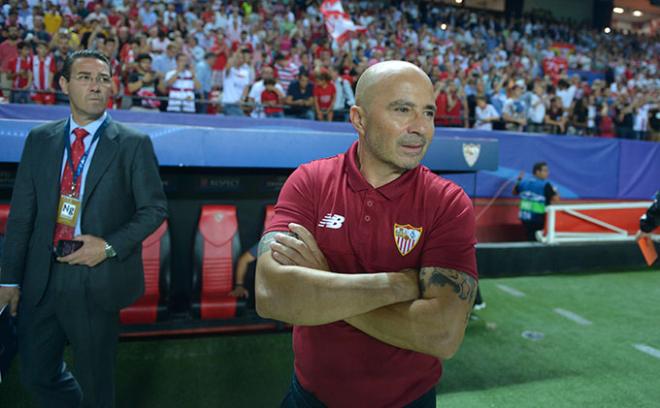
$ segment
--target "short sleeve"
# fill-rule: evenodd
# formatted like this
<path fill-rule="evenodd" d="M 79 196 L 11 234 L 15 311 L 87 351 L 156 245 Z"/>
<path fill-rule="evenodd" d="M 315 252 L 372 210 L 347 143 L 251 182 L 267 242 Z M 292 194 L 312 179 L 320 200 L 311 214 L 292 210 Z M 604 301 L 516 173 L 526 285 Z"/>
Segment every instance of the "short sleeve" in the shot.
<path fill-rule="evenodd" d="M 287 180 L 283 186 L 274 209 L 275 213 L 264 234 L 269 232 L 278 231 L 288 231 L 288 224 L 293 222 L 301 225 L 313 233 L 315 225 L 314 221 L 315 195 L 312 187 L 313 177 L 309 165 L 304 165 L 296 169 Z"/>
<path fill-rule="evenodd" d="M 478 278 L 476 255 L 475 217 L 472 203 L 468 196 L 458 187 L 452 184 L 444 188 L 445 192 L 439 199 L 447 204 L 438 209 L 433 223 L 424 242 L 421 264 L 422 268 L 433 266 L 453 269 L 470 274 L 473 278 Z"/>

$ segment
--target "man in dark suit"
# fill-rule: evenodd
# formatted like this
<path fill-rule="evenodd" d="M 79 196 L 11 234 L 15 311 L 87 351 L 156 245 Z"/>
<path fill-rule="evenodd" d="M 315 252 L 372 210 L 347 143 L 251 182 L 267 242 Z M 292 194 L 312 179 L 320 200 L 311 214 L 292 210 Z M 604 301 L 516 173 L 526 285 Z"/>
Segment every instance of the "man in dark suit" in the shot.
<path fill-rule="evenodd" d="M 135 301 L 145 291 L 141 257 L 141 242 L 161 224 L 167 212 L 158 166 L 150 138 L 112 120 L 105 110 L 112 90 L 111 68 L 107 57 L 95 51 L 86 50 L 73 53 L 66 61 L 59 84 L 70 100 L 71 118 L 36 127 L 27 137 L 13 190 L 0 277 L 0 305 L 9 304 L 13 314 L 18 315 L 18 334 L 22 381 L 42 407 L 114 407 L 114 371 L 119 325 L 119 310 Z M 53 249 L 66 240 L 82 241 L 83 246 L 66 256 L 54 256 Z M 63 363 L 63 351 L 67 341 L 71 344 L 75 363 L 75 379 Z"/>

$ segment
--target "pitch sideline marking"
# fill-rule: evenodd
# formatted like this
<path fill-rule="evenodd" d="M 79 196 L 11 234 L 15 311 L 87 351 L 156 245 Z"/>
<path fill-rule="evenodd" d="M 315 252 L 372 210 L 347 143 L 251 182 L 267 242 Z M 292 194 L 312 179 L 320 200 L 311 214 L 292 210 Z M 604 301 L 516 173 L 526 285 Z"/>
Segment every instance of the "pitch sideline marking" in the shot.
<path fill-rule="evenodd" d="M 635 344 L 632 346 L 636 349 L 653 357 L 660 359 L 660 350 L 654 348 L 645 344 Z"/>
<path fill-rule="evenodd" d="M 500 284 L 496 284 L 496 288 L 497 287 L 501 290 L 513 296 L 518 298 L 527 296 L 526 295 L 526 294 L 516 289 L 506 285 Z"/>
<path fill-rule="evenodd" d="M 584 326 L 585 325 L 590 325 L 593 323 L 592 322 L 585 318 L 573 312 L 563 309 L 560 308 L 556 308 L 552 310 L 558 314 L 576 323 Z"/>

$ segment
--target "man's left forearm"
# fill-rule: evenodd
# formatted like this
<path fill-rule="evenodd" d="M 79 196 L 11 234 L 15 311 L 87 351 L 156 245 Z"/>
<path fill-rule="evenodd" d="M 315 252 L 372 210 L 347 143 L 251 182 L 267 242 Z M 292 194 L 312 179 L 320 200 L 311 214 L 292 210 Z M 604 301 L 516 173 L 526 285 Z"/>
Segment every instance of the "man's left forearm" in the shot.
<path fill-rule="evenodd" d="M 387 344 L 445 359 L 450 358 L 458 349 L 461 343 L 477 290 L 477 281 L 467 273 L 440 267 L 424 267 L 420 272 L 420 288 L 422 299 L 387 306 L 344 320 L 348 323 L 367 334 Z"/>
<path fill-rule="evenodd" d="M 392 346 L 434 356 L 443 359 L 448 359 L 455 353 L 462 340 L 467 317 L 448 313 L 443 307 L 441 299 L 419 299 L 410 302 L 400 303 L 380 308 L 364 314 L 345 319 L 347 323 L 366 334 Z M 452 333 L 461 334 L 455 337 Z"/>

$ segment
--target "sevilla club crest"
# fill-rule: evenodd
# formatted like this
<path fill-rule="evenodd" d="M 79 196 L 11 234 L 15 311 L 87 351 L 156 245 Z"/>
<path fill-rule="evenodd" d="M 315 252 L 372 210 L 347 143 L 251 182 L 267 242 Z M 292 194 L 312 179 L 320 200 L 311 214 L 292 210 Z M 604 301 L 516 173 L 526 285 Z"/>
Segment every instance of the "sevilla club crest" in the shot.
<path fill-rule="evenodd" d="M 419 241 L 422 234 L 423 228 L 418 226 L 418 228 L 414 227 L 409 224 L 404 225 L 394 224 L 394 237 L 397 248 L 401 255 L 404 256 L 411 252 L 415 247 Z"/>
<path fill-rule="evenodd" d="M 481 145 L 474 143 L 463 143 L 463 155 L 465 160 L 469 167 L 473 167 L 479 158 Z"/>

